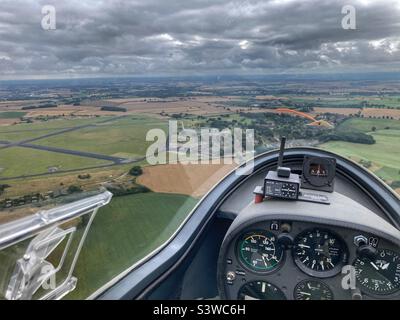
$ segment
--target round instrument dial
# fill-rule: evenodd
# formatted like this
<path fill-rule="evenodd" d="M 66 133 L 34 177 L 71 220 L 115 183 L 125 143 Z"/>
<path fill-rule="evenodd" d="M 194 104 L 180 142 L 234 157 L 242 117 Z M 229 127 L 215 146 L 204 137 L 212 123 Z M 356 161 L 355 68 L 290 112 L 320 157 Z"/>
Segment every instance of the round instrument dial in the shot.
<path fill-rule="evenodd" d="M 359 258 L 355 261 L 356 277 L 359 286 L 362 291 L 376 295 L 390 295 L 400 290 L 400 259 L 399 254 L 390 250 L 384 249 L 378 251 L 376 258 L 372 260 L 368 258 Z"/>
<path fill-rule="evenodd" d="M 327 191 L 333 191 L 333 184 L 336 173 L 336 160 L 332 158 L 316 157 L 309 157 L 305 156 L 303 164 L 303 172 L 302 187 L 312 189 Z"/>
<path fill-rule="evenodd" d="M 241 288 L 238 295 L 238 300 L 287 300 L 284 294 L 279 288 L 268 282 L 262 281 L 255 281 L 244 284 Z"/>
<path fill-rule="evenodd" d="M 297 300 L 333 300 L 333 294 L 331 290 L 325 283 L 315 280 L 306 280 L 299 283 L 296 287 L 294 293 L 294 298 Z"/>
<path fill-rule="evenodd" d="M 292 253 L 296 264 L 302 271 L 312 276 L 324 278 L 333 276 L 341 271 L 342 266 L 346 264 L 348 257 L 348 251 L 346 246 L 342 240 L 336 235 L 330 231 L 318 229 L 311 229 L 300 233 L 295 239 Z"/>
<path fill-rule="evenodd" d="M 259 231 L 252 231 L 245 234 L 240 238 L 237 246 L 239 259 L 243 266 L 253 271 L 262 272 L 271 272 L 278 268 L 283 259 L 284 254 L 284 250 L 277 242 L 275 235 L 270 232 L 261 230 Z"/>

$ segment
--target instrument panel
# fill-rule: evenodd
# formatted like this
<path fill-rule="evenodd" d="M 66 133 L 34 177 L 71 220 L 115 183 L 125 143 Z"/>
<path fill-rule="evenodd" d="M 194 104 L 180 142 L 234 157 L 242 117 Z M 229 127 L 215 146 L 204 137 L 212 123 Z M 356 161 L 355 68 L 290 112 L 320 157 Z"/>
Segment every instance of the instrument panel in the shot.
<path fill-rule="evenodd" d="M 221 250 L 219 265 L 219 286 L 222 297 L 227 299 L 302 300 L 392 299 L 400 299 L 400 254 L 397 246 L 386 240 L 371 234 L 342 227 L 299 221 L 263 221 L 247 226 L 231 235 Z"/>

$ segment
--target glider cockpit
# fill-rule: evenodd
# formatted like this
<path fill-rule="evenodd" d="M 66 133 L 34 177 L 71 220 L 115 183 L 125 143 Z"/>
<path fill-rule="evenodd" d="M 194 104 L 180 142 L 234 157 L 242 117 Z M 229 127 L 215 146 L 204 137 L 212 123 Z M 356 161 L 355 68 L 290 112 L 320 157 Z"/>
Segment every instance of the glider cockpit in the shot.
<path fill-rule="evenodd" d="M 237 175 L 234 171 L 221 180 L 196 206 L 186 220 L 169 241 L 107 284 L 90 297 L 94 299 L 249 299 L 321 300 L 344 299 L 400 299 L 400 202 L 398 196 L 380 180 L 364 168 L 345 158 L 323 150 L 308 148 L 291 148 L 284 151 L 274 151 L 257 156 L 254 160 L 254 171 L 248 175 Z M 107 192 L 86 199 L 7 224 L 0 227 L 0 250 L 11 262 L 8 268 L 1 270 L 3 290 L 7 299 L 60 299 L 74 289 L 79 279 L 74 278 L 74 268 L 85 237 L 98 208 L 108 204 L 112 195 Z M 61 270 L 63 275 L 47 291 L 42 288 Z M 56 253 L 57 259 L 49 259 L 50 253 Z"/>

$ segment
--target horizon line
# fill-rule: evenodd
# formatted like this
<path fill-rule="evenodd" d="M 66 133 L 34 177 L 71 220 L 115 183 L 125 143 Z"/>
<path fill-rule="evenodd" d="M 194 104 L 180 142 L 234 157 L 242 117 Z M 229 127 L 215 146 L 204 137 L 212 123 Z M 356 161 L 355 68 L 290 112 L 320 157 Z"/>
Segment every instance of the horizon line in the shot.
<path fill-rule="evenodd" d="M 112 75 L 97 75 L 99 76 L 84 75 L 73 77 L 63 77 L 35 78 L 28 78 L 0 79 L 0 82 L 41 81 L 83 80 L 110 79 L 169 79 L 173 78 L 177 79 L 194 78 L 202 79 L 200 78 L 247 78 L 266 78 L 271 77 L 280 78 L 296 78 L 303 79 L 309 77 L 314 77 L 314 79 L 318 77 L 325 78 L 360 76 L 375 76 L 379 75 L 394 76 L 400 76 L 400 71 L 368 71 L 362 72 L 330 72 L 288 73 L 249 74 L 209 74 L 187 75 Z M 375 78 L 370 80 L 376 80 Z"/>

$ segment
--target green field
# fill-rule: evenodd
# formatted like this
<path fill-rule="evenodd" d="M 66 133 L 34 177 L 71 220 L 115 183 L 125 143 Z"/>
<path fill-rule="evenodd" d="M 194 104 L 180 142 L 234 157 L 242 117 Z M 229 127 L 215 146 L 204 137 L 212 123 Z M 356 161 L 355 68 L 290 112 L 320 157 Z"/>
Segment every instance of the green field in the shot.
<path fill-rule="evenodd" d="M 0 128 L 0 140 L 13 141 L 20 141 L 35 138 L 67 128 L 90 124 L 97 125 L 73 131 L 64 133 L 59 135 L 36 141 L 34 143 L 40 145 L 56 147 L 79 151 L 83 151 L 128 158 L 133 158 L 145 155 L 147 148 L 152 142 L 146 142 L 146 134 L 150 129 L 157 128 L 167 129 L 167 122 L 143 116 L 129 116 L 104 123 L 100 122 L 112 118 L 102 117 L 86 119 L 62 120 L 54 120 L 29 124 L 21 124 Z M 56 167 L 60 170 L 78 169 L 108 164 L 111 162 L 76 156 L 18 147 L 0 149 L 0 178 L 47 173 L 50 167 Z"/>
<path fill-rule="evenodd" d="M 94 124 L 108 118 L 102 117 L 103 118 L 97 117 L 99 118 L 79 119 L 71 119 L 67 120 L 63 119 L 59 119 L 46 121 L 31 123 L 24 123 L 8 126 L 0 127 L 0 140 L 14 141 L 18 141 L 35 138 L 41 136 L 64 129 L 82 125 L 90 124 Z"/>
<path fill-rule="evenodd" d="M 351 158 L 356 161 L 364 160 L 371 161 L 372 165 L 371 169 L 381 178 L 388 182 L 396 181 L 400 180 L 400 150 L 399 146 L 400 136 L 400 121 L 394 120 L 368 119 L 350 119 L 341 124 L 337 130 L 348 131 L 361 131 L 372 135 L 377 143 L 373 145 L 359 144 L 337 141 L 331 141 L 320 146 L 333 152 L 337 153 L 343 156 Z M 376 132 L 372 132 L 372 127 L 376 128 Z"/>
<path fill-rule="evenodd" d="M 0 133 L 11 132 L 17 130 L 23 130 L 30 131 L 43 130 L 58 129 L 67 128 L 75 126 L 89 124 L 93 124 L 112 117 L 90 117 L 92 118 L 62 119 L 54 119 L 50 120 L 31 123 L 22 123 L 9 126 L 0 127 Z"/>
<path fill-rule="evenodd" d="M 60 170 L 64 170 L 84 168 L 99 165 L 103 165 L 111 162 L 101 160 L 57 153 L 19 147 L 11 147 L 13 148 L 0 149 L 0 178 L 12 177 L 36 174 L 47 173 L 50 167 L 56 167 Z"/>
<path fill-rule="evenodd" d="M 195 199 L 181 195 L 149 193 L 114 198 L 110 204 L 99 211 L 94 221 L 83 248 L 74 273 L 78 278 L 78 286 L 76 290 L 66 297 L 70 299 L 86 298 L 97 289 L 128 268 L 169 239 L 196 203 Z"/>
<path fill-rule="evenodd" d="M 377 119 L 353 118 L 348 120 L 347 120 L 340 124 L 337 129 L 339 131 L 358 131 L 368 133 L 373 131 L 373 126 L 377 130 L 400 130 L 400 120 Z"/>
<path fill-rule="evenodd" d="M 338 108 L 343 107 L 354 107 L 358 108 L 362 106 L 363 103 L 367 102 L 369 107 L 376 108 L 374 107 L 391 108 L 400 108 L 400 98 L 396 96 L 390 97 L 366 96 L 342 96 L 336 97 L 318 96 L 309 96 L 305 97 L 291 96 L 289 95 L 290 100 L 295 103 L 302 103 L 307 104 L 311 102 L 322 107 L 334 107 Z"/>
<path fill-rule="evenodd" d="M 58 130 L 52 129 L 47 130 L 43 129 L 39 129 L 41 130 L 20 130 L 22 131 L 17 130 L 10 132 L 1 132 L 0 130 L 0 140 L 10 141 L 12 142 L 16 142 L 29 139 L 37 138 L 41 136 L 49 134 L 54 132 Z"/>
<path fill-rule="evenodd" d="M 400 97 L 396 96 L 392 96 L 394 97 L 387 97 L 379 98 L 379 100 L 371 99 L 366 98 L 370 105 L 383 105 L 386 107 L 396 108 L 400 108 Z"/>
<path fill-rule="evenodd" d="M 145 155 L 147 148 L 152 142 L 146 142 L 146 135 L 149 130 L 156 128 L 167 129 L 167 122 L 155 119 L 143 117 L 135 117 L 131 116 L 107 123 L 94 127 L 86 128 L 41 140 L 35 142 L 41 145 L 48 146 L 61 147 L 74 150 L 85 151 L 109 155 L 120 155 L 130 157 L 136 157 Z"/>
<path fill-rule="evenodd" d="M 0 115 L 0 119 L 11 119 L 18 118 L 22 117 L 26 115 L 26 112 L 10 111 L 8 112 L 1 112 Z"/>
<path fill-rule="evenodd" d="M 358 108 L 356 107 L 361 107 L 361 104 L 362 100 L 353 99 L 349 97 L 328 97 L 324 96 L 304 97 L 290 96 L 290 101 L 296 103 L 308 104 L 311 102 L 321 107 L 332 107 L 337 108 L 344 107 L 346 108 L 351 107 Z"/>

